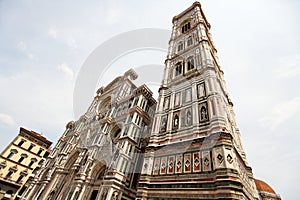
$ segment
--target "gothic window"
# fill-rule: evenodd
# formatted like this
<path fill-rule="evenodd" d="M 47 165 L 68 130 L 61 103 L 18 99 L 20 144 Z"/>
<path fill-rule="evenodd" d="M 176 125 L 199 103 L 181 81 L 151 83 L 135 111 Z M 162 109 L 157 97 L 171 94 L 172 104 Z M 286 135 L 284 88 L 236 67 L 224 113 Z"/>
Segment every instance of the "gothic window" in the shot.
<path fill-rule="evenodd" d="M 182 63 L 178 63 L 177 65 L 176 63 L 175 70 L 175 76 L 177 76 L 181 74 L 182 74 Z"/>
<path fill-rule="evenodd" d="M 187 71 L 194 69 L 194 59 L 195 58 L 191 57 L 187 59 Z"/>
<path fill-rule="evenodd" d="M 189 37 L 187 40 L 187 46 L 191 46 L 193 43 L 192 37 Z"/>
<path fill-rule="evenodd" d="M 179 125 L 179 113 L 174 113 L 173 123 L 173 127 L 174 129 L 178 129 Z"/>
<path fill-rule="evenodd" d="M 161 118 L 161 123 L 160 132 L 165 132 L 167 127 L 167 117 L 169 116 L 166 115 Z"/>
<path fill-rule="evenodd" d="M 184 33 L 190 29 L 191 28 L 190 23 L 189 21 L 188 23 L 184 24 L 181 29 L 181 32 Z"/>
<path fill-rule="evenodd" d="M 202 104 L 201 106 L 200 104 L 200 121 L 202 122 L 203 121 L 207 121 L 208 119 L 208 113 L 206 104 Z"/>
<path fill-rule="evenodd" d="M 181 42 L 178 44 L 177 51 L 178 52 L 179 52 L 183 50 L 183 42 Z"/>

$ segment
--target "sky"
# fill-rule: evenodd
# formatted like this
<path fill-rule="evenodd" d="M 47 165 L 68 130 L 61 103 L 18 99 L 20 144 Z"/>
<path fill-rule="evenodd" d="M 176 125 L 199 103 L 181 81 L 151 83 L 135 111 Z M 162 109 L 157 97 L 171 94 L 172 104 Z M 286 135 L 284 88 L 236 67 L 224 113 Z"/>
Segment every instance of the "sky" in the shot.
<path fill-rule="evenodd" d="M 0 5 L 0 147 L 2 151 L 18 133 L 20 126 L 41 133 L 55 143 L 63 132 L 66 124 L 75 118 L 73 106 L 73 95 L 78 75 L 84 64 L 94 50 L 106 41 L 125 32 L 146 28 L 171 30 L 173 17 L 191 5 L 195 1 L 185 0 L 142 0 L 101 0 L 81 1 L 67 0 L 55 1 L 23 0 L 17 1 L 1 0 Z M 300 174 L 300 153 L 298 144 L 300 137 L 298 130 L 300 115 L 300 91 L 298 87 L 300 78 L 300 11 L 300 2 L 296 0 L 248 0 L 244 1 L 234 0 L 207 0 L 201 2 L 203 10 L 212 27 L 211 31 L 232 100 L 247 156 L 255 177 L 267 181 L 283 199 L 297 199 Z M 123 73 L 126 69 L 153 64 L 163 67 L 166 52 L 159 50 L 144 50 L 123 55 L 111 62 L 108 70 L 100 77 L 95 88 L 106 84 L 115 77 Z M 157 97 L 157 77 L 161 79 L 159 73 L 150 86 Z M 99 63 L 99 70 L 107 68 Z"/>

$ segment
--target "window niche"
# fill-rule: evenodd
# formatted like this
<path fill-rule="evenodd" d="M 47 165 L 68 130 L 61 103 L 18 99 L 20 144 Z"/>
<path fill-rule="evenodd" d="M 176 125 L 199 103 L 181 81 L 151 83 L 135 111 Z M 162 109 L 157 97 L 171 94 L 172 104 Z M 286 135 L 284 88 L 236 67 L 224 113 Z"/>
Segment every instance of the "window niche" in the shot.
<path fill-rule="evenodd" d="M 184 102 L 186 102 L 186 103 L 191 101 L 192 100 L 192 96 L 191 93 L 192 95 L 191 88 L 185 90 Z"/>
<path fill-rule="evenodd" d="M 174 112 L 173 119 L 173 130 L 175 130 L 179 128 L 179 121 L 180 123 L 179 118 L 179 112 Z"/>
<path fill-rule="evenodd" d="M 180 103 L 181 93 L 179 92 L 175 94 L 175 100 L 174 105 L 175 107 L 180 106 Z"/>
<path fill-rule="evenodd" d="M 191 126 L 192 124 L 193 117 L 192 116 L 192 109 L 193 108 L 189 107 L 185 109 L 184 112 L 184 119 L 181 120 L 183 121 L 185 126 Z"/>
<path fill-rule="evenodd" d="M 197 94 L 198 98 L 202 98 L 206 96 L 206 93 L 205 86 L 204 82 L 197 85 Z"/>
<path fill-rule="evenodd" d="M 164 98 L 163 109 L 165 110 L 169 109 L 170 100 L 170 96 L 168 96 Z"/>
<path fill-rule="evenodd" d="M 165 115 L 161 117 L 160 134 L 161 133 L 166 132 L 167 128 L 168 115 Z"/>

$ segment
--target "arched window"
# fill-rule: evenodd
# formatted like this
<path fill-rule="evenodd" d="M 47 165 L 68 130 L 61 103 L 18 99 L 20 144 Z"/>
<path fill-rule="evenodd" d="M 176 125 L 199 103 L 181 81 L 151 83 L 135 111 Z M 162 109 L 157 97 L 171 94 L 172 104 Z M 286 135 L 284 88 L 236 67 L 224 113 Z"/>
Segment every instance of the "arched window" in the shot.
<path fill-rule="evenodd" d="M 187 71 L 194 69 L 194 59 L 195 58 L 191 57 L 189 59 L 188 57 L 187 64 Z"/>
<path fill-rule="evenodd" d="M 178 63 L 177 65 L 176 63 L 175 72 L 175 76 L 177 76 L 181 74 L 182 74 L 182 63 Z"/>

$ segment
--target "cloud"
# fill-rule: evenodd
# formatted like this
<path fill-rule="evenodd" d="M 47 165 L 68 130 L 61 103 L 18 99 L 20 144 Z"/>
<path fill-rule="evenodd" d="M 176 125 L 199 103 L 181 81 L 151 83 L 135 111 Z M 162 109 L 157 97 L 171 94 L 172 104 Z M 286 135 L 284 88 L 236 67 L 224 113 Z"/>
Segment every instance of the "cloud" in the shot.
<path fill-rule="evenodd" d="M 275 74 L 280 78 L 291 78 L 297 76 L 300 72 L 300 54 L 295 54 L 297 55 L 293 55 L 282 57 L 279 59 L 280 67 L 275 70 Z"/>
<path fill-rule="evenodd" d="M 27 49 L 27 45 L 22 41 L 20 41 L 17 45 L 18 50 L 22 51 L 26 51 Z"/>
<path fill-rule="evenodd" d="M 13 125 L 14 123 L 14 122 L 13 118 L 9 115 L 1 113 L 0 114 L 0 122 L 7 125 Z"/>
<path fill-rule="evenodd" d="M 54 39 L 57 39 L 58 35 L 58 30 L 55 28 L 50 28 L 48 31 L 48 36 Z"/>
<path fill-rule="evenodd" d="M 31 60 L 36 59 L 36 56 L 29 51 L 27 45 L 24 41 L 20 41 L 17 45 L 17 49 L 24 54 Z"/>
<path fill-rule="evenodd" d="M 66 29 L 59 29 L 51 27 L 51 28 L 48 29 L 48 37 L 52 38 L 52 39 L 56 40 L 65 44 L 71 49 L 77 49 L 78 47 L 76 40 L 75 41 L 74 37 L 70 36 L 70 30 Z"/>
<path fill-rule="evenodd" d="M 63 63 L 57 66 L 58 70 L 59 70 L 65 74 L 68 78 L 72 80 L 74 77 L 74 71 L 65 63 Z"/>
<path fill-rule="evenodd" d="M 72 49 L 77 49 L 78 46 L 75 39 L 73 38 L 69 38 L 66 40 L 66 44 Z"/>
<path fill-rule="evenodd" d="M 276 105 L 268 115 L 260 119 L 259 122 L 264 126 L 265 126 L 269 127 L 272 131 L 276 129 L 279 125 L 283 123 L 295 115 L 299 112 L 300 112 L 300 97 L 296 97 L 286 102 Z"/>
<path fill-rule="evenodd" d="M 120 21 L 121 20 L 119 20 L 121 16 L 121 12 L 118 8 L 114 7 L 109 7 L 111 8 L 107 9 L 105 19 L 106 23 L 111 25 L 116 23 Z"/>

